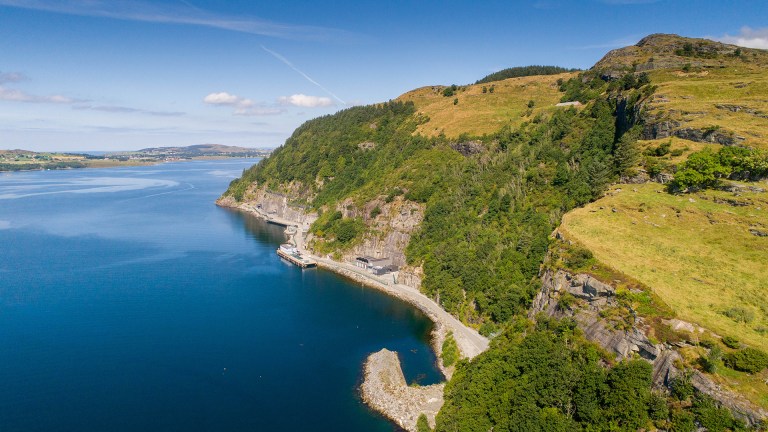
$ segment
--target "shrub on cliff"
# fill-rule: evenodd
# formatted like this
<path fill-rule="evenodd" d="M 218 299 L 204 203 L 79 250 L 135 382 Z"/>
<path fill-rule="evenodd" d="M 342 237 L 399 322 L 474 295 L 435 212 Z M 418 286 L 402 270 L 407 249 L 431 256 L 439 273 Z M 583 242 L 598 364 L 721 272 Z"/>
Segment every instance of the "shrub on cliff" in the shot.
<path fill-rule="evenodd" d="M 760 350 L 754 348 L 748 347 L 724 356 L 724 363 L 729 367 L 736 370 L 746 372 L 752 374 L 760 372 L 764 369 L 768 368 L 768 354 Z"/>

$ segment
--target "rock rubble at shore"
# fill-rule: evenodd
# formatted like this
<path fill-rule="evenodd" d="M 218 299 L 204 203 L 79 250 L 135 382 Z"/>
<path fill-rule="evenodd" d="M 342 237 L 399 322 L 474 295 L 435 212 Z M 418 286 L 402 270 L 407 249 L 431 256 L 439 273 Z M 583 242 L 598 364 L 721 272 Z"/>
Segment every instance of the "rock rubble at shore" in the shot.
<path fill-rule="evenodd" d="M 397 353 L 386 349 L 370 355 L 365 363 L 364 374 L 364 379 L 361 390 L 363 400 L 375 410 L 385 415 L 407 431 L 416 431 L 416 424 L 419 416 L 423 413 L 433 428 L 435 423 L 435 417 L 443 404 L 443 396 L 444 384 L 437 384 L 426 386 L 408 386 L 401 368 Z"/>

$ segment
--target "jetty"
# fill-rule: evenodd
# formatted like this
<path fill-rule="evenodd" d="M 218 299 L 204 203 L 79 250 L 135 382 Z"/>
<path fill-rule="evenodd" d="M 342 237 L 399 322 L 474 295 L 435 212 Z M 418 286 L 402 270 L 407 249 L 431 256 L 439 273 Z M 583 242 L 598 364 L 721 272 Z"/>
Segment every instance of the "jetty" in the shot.
<path fill-rule="evenodd" d="M 288 244 L 283 244 L 276 251 L 279 256 L 293 264 L 302 268 L 312 268 L 317 266 L 317 262 L 313 259 L 302 256 L 298 251 L 294 245 Z"/>

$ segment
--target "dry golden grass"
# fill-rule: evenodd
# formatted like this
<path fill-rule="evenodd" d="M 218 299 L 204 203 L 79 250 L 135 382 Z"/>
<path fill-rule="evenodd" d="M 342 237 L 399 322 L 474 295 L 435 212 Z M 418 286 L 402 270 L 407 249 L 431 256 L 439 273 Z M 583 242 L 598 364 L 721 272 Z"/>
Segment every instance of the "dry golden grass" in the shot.
<path fill-rule="evenodd" d="M 757 68 L 752 65 L 729 64 L 728 67 L 700 72 L 684 73 L 678 70 L 654 71 L 651 75 L 652 82 L 658 86 L 653 102 L 648 105 L 649 113 L 681 122 L 681 127 L 701 128 L 718 127 L 744 138 L 743 144 L 757 148 L 768 148 L 768 68 Z M 716 105 L 731 105 L 743 107 L 741 111 L 735 112 L 720 108 Z"/>
<path fill-rule="evenodd" d="M 745 192 L 738 196 L 728 192 L 713 191 L 681 196 L 667 194 L 659 184 L 620 185 L 602 199 L 564 215 L 561 231 L 590 249 L 598 260 L 652 288 L 682 319 L 697 323 L 721 335 L 729 335 L 768 351 L 768 264 L 768 237 L 753 236 L 750 229 L 768 232 L 768 193 Z M 732 308 L 743 308 L 755 316 L 749 323 L 738 323 L 722 313 Z"/>
<path fill-rule="evenodd" d="M 446 97 L 441 93 L 446 86 L 437 86 L 423 87 L 401 95 L 397 100 L 414 102 L 418 112 L 429 117 L 429 121 L 419 126 L 416 133 L 428 136 L 436 136 L 442 133 L 449 137 L 456 137 L 462 134 L 479 135 L 495 132 L 505 125 L 518 125 L 542 112 L 552 110 L 562 96 L 556 83 L 558 79 L 568 80 L 578 73 L 565 73 L 556 75 L 521 77 L 491 83 L 463 86 L 454 96 Z M 494 92 L 482 93 L 482 87 L 490 88 L 493 84 Z M 529 111 L 527 105 L 530 100 L 534 100 L 534 108 Z M 458 104 L 454 105 L 454 99 L 458 99 Z"/>

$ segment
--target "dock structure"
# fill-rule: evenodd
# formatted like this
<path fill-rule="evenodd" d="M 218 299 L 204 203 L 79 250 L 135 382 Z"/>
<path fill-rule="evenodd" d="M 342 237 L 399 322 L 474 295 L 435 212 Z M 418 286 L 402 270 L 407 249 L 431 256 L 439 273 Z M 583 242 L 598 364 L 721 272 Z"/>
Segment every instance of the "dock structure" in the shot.
<path fill-rule="evenodd" d="M 315 260 L 301 256 L 298 252 L 292 253 L 287 252 L 282 247 L 277 250 L 277 254 L 282 258 L 288 261 L 293 264 L 302 268 L 309 268 L 316 267 L 317 263 Z"/>

